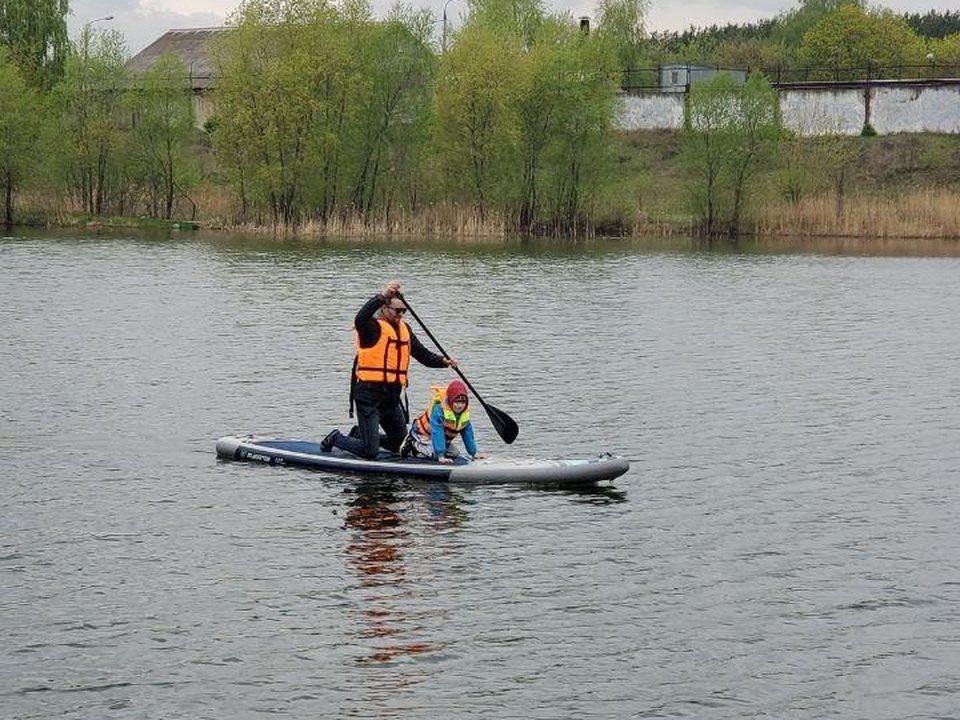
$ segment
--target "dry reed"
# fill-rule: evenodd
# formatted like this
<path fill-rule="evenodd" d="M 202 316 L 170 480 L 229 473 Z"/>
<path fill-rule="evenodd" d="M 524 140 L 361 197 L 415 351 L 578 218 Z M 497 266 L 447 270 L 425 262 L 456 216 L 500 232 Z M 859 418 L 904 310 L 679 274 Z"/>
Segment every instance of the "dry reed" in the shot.
<path fill-rule="evenodd" d="M 755 213 L 753 225 L 743 229 L 749 234 L 768 237 L 908 239 L 960 239 L 960 191 L 947 188 L 917 188 L 894 195 L 848 197 L 838 215 L 836 199 L 830 196 L 809 197 L 795 203 L 783 202 L 764 206 Z M 482 213 L 471 204 L 444 203 L 423 205 L 414 211 L 401 208 L 364 215 L 348 209 L 338 210 L 324 220 L 314 219 L 292 226 L 274 224 L 268 216 L 250 220 L 240 219 L 240 209 L 235 195 L 225 189 L 206 187 L 192 195 L 200 225 L 206 228 L 237 233 L 266 234 L 290 237 L 352 237 L 361 238 L 391 236 L 442 237 L 460 239 L 502 240 L 514 233 L 513 219 L 502 213 L 489 211 Z M 80 209 L 57 192 L 36 190 L 18 194 L 18 215 L 30 217 L 31 222 L 64 227 L 82 222 Z M 675 217 L 654 217 L 639 209 L 626 229 L 633 238 L 656 238 L 697 235 L 698 226 L 693 218 Z M 180 217 L 189 217 L 185 207 L 178 207 Z M 585 228 L 584 237 L 595 234 Z"/>
<path fill-rule="evenodd" d="M 697 224 L 693 218 L 685 219 L 670 219 L 651 217 L 645 212 L 641 210 L 635 214 L 631 227 L 631 236 L 635 238 L 654 238 L 669 237 L 678 235 L 689 236 L 695 234 L 697 229 Z"/>
<path fill-rule="evenodd" d="M 941 188 L 922 188 L 905 191 L 899 195 L 851 197 L 845 200 L 841 212 L 837 211 L 836 198 L 821 196 L 804 199 L 797 203 L 783 203 L 768 206 L 757 212 L 754 228 L 757 235 L 821 237 L 912 238 L 960 238 L 960 191 Z"/>
<path fill-rule="evenodd" d="M 449 203 L 425 205 L 415 210 L 397 209 L 364 215 L 351 209 L 334 211 L 325 219 L 310 219 L 295 225 L 273 223 L 269 217 L 243 220 L 237 207 L 226 208 L 223 198 L 214 199 L 215 203 L 207 204 L 212 198 L 203 198 L 201 217 L 212 218 L 202 224 L 208 228 L 239 233 L 270 234 L 291 237 L 362 237 L 397 236 L 440 236 L 458 238 L 475 238 L 504 239 L 509 233 L 508 223 L 502 214 L 489 211 L 483 213 L 472 206 Z"/>
<path fill-rule="evenodd" d="M 456 238 L 477 237 L 501 239 L 508 235 L 507 224 L 501 214 L 491 212 L 481 213 L 475 207 L 452 204 L 426 205 L 416 211 L 401 210 L 364 216 L 354 211 L 336 212 L 325 221 L 313 220 L 306 223 L 298 231 L 305 235 L 346 237 L 395 235 L 438 236 L 451 236 Z"/>

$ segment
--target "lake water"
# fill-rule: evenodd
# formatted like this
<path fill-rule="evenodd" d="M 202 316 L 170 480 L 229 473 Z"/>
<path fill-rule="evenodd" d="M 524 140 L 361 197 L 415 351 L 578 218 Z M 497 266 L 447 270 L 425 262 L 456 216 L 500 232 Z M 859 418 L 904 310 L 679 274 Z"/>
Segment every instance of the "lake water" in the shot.
<path fill-rule="evenodd" d="M 584 718 L 957 718 L 960 713 L 960 262 L 953 246 L 929 245 L 930 257 L 902 256 L 889 244 L 853 253 L 693 248 L 684 243 L 514 244 L 504 248 L 429 244 L 293 243 L 183 237 L 54 237 L 27 233 L 0 241 L 0 633 L 0 718 L 290 718 Z M 262 431 L 319 440 L 334 424 L 346 429 L 352 316 L 363 301 L 396 276 L 414 306 L 484 397 L 518 420 L 520 439 L 504 447 L 478 411 L 480 447 L 493 456 L 574 456 L 609 451 L 631 458 L 631 471 L 611 486 L 591 492 L 372 482 L 295 469 L 217 462 L 212 448 L 219 434 Z M 414 366 L 410 399 L 416 409 L 447 372 Z"/>

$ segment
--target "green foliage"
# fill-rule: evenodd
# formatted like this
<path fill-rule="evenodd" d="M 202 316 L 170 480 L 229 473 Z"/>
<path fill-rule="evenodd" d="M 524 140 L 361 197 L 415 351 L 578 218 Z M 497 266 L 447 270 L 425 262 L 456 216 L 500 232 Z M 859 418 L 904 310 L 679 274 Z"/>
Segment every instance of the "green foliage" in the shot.
<path fill-rule="evenodd" d="M 838 9 L 845 5 L 853 5 L 861 7 L 865 4 L 862 0 L 800 0 L 797 7 L 780 15 L 771 30 L 770 38 L 773 42 L 780 43 L 793 47 L 797 47 L 801 45 L 807 32 L 828 16 L 836 13 Z"/>
<path fill-rule="evenodd" d="M 576 233 L 584 229 L 583 211 L 586 205 L 594 200 L 604 181 L 611 161 L 613 121 L 617 108 L 617 90 L 615 77 L 618 61 L 614 48 L 602 35 L 585 37 L 578 34 L 575 39 L 568 36 L 566 59 L 567 69 L 563 76 L 566 83 L 560 102 L 551 160 L 553 167 L 553 221 L 557 231 Z"/>
<path fill-rule="evenodd" d="M 123 176 L 126 171 L 122 125 L 122 89 L 128 85 L 125 67 L 126 47 L 122 37 L 115 31 L 92 33 L 86 29 L 67 60 L 63 78 L 53 91 L 54 104 L 59 113 L 61 152 L 57 155 L 63 182 L 87 213 L 98 215 L 111 211 L 122 213 L 126 206 L 128 186 Z"/>
<path fill-rule="evenodd" d="M 17 65 L 5 49 L 0 49 L 0 191 L 3 195 L 4 219 L 7 224 L 12 223 L 14 218 L 14 198 L 18 188 L 30 172 L 32 157 L 35 152 L 40 130 L 39 121 L 39 103 L 35 93 L 26 83 Z"/>
<path fill-rule="evenodd" d="M 651 40 L 659 60 L 666 61 L 706 63 L 729 69 L 768 67 L 788 67 L 793 65 L 796 53 L 806 32 L 823 18 L 852 0 L 802 0 L 795 8 L 772 18 L 761 20 L 756 23 L 717 25 L 701 28 L 692 27 L 682 33 L 655 33 Z"/>
<path fill-rule="evenodd" d="M 930 42 L 929 46 L 929 52 L 933 55 L 934 71 L 939 66 L 944 66 L 950 69 L 950 77 L 957 77 L 956 73 L 960 73 L 960 32 L 958 32 Z"/>
<path fill-rule="evenodd" d="M 794 204 L 798 203 L 809 193 L 811 173 L 805 138 L 801 135 L 796 133 L 785 132 L 782 139 L 781 148 L 781 156 L 782 164 L 778 172 L 777 179 L 780 193 L 785 199 Z"/>
<path fill-rule="evenodd" d="M 897 78 L 900 66 L 926 66 L 926 51 L 933 52 L 938 66 L 949 66 L 956 56 L 948 45 L 939 53 L 936 41 L 926 42 L 925 38 L 942 39 L 958 31 L 960 14 L 932 11 L 926 15 L 899 15 L 887 10 L 870 8 L 863 0 L 802 0 L 796 7 L 775 17 L 750 24 L 732 24 L 691 29 L 682 33 L 656 33 L 651 39 L 649 61 L 708 64 L 727 69 L 765 69 L 771 79 L 860 79 L 882 73 Z"/>
<path fill-rule="evenodd" d="M 516 72 L 521 60 L 520 39 L 507 37 L 481 22 L 470 22 L 455 36 L 453 45 L 441 60 L 434 106 L 439 147 L 453 191 L 465 192 L 480 212 L 485 213 L 491 201 L 502 198 L 499 193 L 508 173 L 515 151 L 518 121 L 512 108 L 521 74 Z"/>
<path fill-rule="evenodd" d="M 655 54 L 662 59 L 681 60 L 685 61 L 688 57 L 692 60 L 706 60 L 719 48 L 726 45 L 754 41 L 765 41 L 769 39 L 772 27 L 776 24 L 776 19 L 767 19 L 754 24 L 730 24 L 723 26 L 712 25 L 704 28 L 692 27 L 681 33 L 666 31 L 656 31 L 651 34 L 649 40 Z"/>
<path fill-rule="evenodd" d="M 186 191 L 186 180 L 190 177 L 187 145 L 193 133 L 192 101 L 187 68 L 177 55 L 167 54 L 136 82 L 126 96 L 125 103 L 133 118 L 133 126 L 130 132 L 129 162 L 147 196 L 151 217 L 171 219 L 176 197 Z"/>
<path fill-rule="evenodd" d="M 791 133 L 785 132 L 781 140 L 779 149 L 780 163 L 776 177 L 780 195 L 795 205 L 811 195 L 831 189 L 836 163 L 843 161 L 843 155 L 833 138 L 846 139 L 838 135 L 816 136 L 806 135 L 801 132 Z"/>
<path fill-rule="evenodd" d="M 695 85 L 691 89 L 687 110 L 683 147 L 683 158 L 688 171 L 688 187 L 692 208 L 700 220 L 703 231 L 708 235 L 737 234 L 750 197 L 751 187 L 763 165 L 770 160 L 782 132 L 777 95 L 762 75 L 754 72 L 742 87 L 728 73 L 720 73 L 709 80 Z"/>
<path fill-rule="evenodd" d="M 618 63 L 612 40 L 602 33 L 583 34 L 569 15 L 542 16 L 529 24 L 537 30 L 526 40 L 521 32 L 505 33 L 501 24 L 485 12 L 471 18 L 441 60 L 434 103 L 436 134 L 449 197 L 466 200 L 484 216 L 492 208 L 502 209 L 523 232 L 548 226 L 559 232 L 579 232 L 585 229 L 584 212 L 608 163 L 616 99 Z"/>
<path fill-rule="evenodd" d="M 958 143 L 956 137 L 931 136 L 926 139 L 919 154 L 917 165 L 925 169 L 935 171 L 942 170 L 951 170 L 958 165 Z"/>
<path fill-rule="evenodd" d="M 620 66 L 621 70 L 629 70 L 640 66 L 646 52 L 646 18 L 649 11 L 649 0 L 599 0 L 597 6 L 598 26 L 597 30 L 612 47 Z"/>
<path fill-rule="evenodd" d="M 856 4 L 845 4 L 832 13 L 824 17 L 804 35 L 800 58 L 813 68 L 823 68 L 824 77 L 843 79 L 845 70 L 860 75 L 868 68 L 892 68 L 904 64 L 921 63 L 924 53 L 923 43 L 910 28 L 902 17 L 894 14 L 888 10 L 869 11 Z"/>
<path fill-rule="evenodd" d="M 429 42 L 432 31 L 432 21 L 427 11 L 414 11 L 403 6 L 395 6 L 385 22 L 373 24 L 366 28 L 369 38 L 364 48 L 369 53 L 364 63 L 369 69 L 369 84 L 358 100 L 357 132 L 349 174 L 351 179 L 350 204 L 363 215 L 370 214 L 378 198 L 383 205 L 416 203 L 417 192 L 415 175 L 420 153 L 426 140 L 433 78 L 436 64 Z"/>
<path fill-rule="evenodd" d="M 425 14 L 397 6 L 385 22 L 373 22 L 369 7 L 361 2 L 344 3 L 338 8 L 323 0 L 251 0 L 235 15 L 236 30 L 221 36 L 211 49 L 222 76 L 216 94 L 218 123 L 213 132 L 216 151 L 241 196 L 243 213 L 268 211 L 273 221 L 293 225 L 310 218 L 326 219 L 342 207 L 369 213 L 377 202 L 390 203 L 413 161 L 411 148 L 423 141 L 434 57 L 428 43 L 431 27 Z M 390 172 L 391 183 L 382 182 Z"/>
<path fill-rule="evenodd" d="M 926 14 L 913 13 L 905 15 L 906 22 L 919 36 L 927 38 L 940 39 L 960 32 L 960 11 L 945 11 L 929 10 Z"/>
<path fill-rule="evenodd" d="M 544 0 L 467 0 L 470 11 L 469 23 L 475 26 L 480 24 L 494 34 L 517 39 L 523 48 L 530 48 L 544 19 Z"/>
<path fill-rule="evenodd" d="M 569 15 L 546 16 L 538 0 L 484 0 L 471 5 L 473 12 L 439 59 L 429 43 L 434 29 L 429 14 L 398 5 L 384 21 L 374 21 L 367 6 L 357 1 L 336 8 L 325 0 L 249 0 L 234 18 L 235 30 L 217 37 L 211 50 L 221 77 L 215 96 L 217 121 L 209 126 L 220 163 L 240 197 L 242 214 L 291 226 L 314 217 L 323 220 L 342 215 L 378 219 L 395 209 L 414 208 L 433 202 L 470 205 L 482 220 L 491 213 L 511 219 L 523 230 L 550 225 L 574 229 L 584 226 L 583 214 L 606 167 L 616 101 L 617 61 L 612 40 L 602 33 L 583 34 Z"/>
<path fill-rule="evenodd" d="M 816 146 L 821 155 L 829 158 L 829 163 L 826 167 L 826 183 L 833 189 L 835 200 L 835 217 L 839 221 L 843 214 L 844 205 L 851 174 L 861 155 L 864 147 L 863 142 L 858 138 L 835 133 L 816 138 Z"/>
<path fill-rule="evenodd" d="M 774 44 L 757 40 L 751 40 L 735 43 L 728 43 L 718 47 L 715 51 L 713 59 L 719 67 L 729 69 L 741 69 L 786 68 L 794 64 L 795 50 L 783 44 Z"/>
<path fill-rule="evenodd" d="M 65 61 L 70 50 L 65 17 L 69 11 L 68 0 L 0 0 L 0 45 L 6 46 L 29 84 L 36 87 L 49 88 L 62 74 Z"/>
<path fill-rule="evenodd" d="M 310 170 L 319 171 L 315 184 L 331 193 L 323 209 L 332 207 L 338 178 L 332 175 L 348 108 L 346 84 L 351 77 L 360 77 L 358 64 L 347 46 L 350 23 L 325 2 L 292 2 L 278 3 L 258 0 L 244 4 L 235 19 L 238 29 L 222 36 L 212 49 L 222 77 L 215 96 L 220 124 L 213 136 L 222 161 L 231 168 L 246 207 L 248 201 L 258 208 L 267 205 L 274 220 L 294 224 L 302 219 Z"/>

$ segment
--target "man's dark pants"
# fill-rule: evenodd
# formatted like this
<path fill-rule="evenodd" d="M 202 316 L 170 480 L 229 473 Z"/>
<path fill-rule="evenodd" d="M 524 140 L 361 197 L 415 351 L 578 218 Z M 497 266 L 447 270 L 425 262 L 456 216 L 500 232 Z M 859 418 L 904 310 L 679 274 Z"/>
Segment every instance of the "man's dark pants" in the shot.
<path fill-rule="evenodd" d="M 401 393 L 403 388 L 399 385 L 361 381 L 357 381 L 354 390 L 354 398 L 359 438 L 355 438 L 339 434 L 333 438 L 333 445 L 353 454 L 370 459 L 376 458 L 380 445 L 387 449 L 397 453 L 407 433 L 406 419 L 401 403 Z M 381 438 L 379 427 L 384 429 L 386 436 Z"/>

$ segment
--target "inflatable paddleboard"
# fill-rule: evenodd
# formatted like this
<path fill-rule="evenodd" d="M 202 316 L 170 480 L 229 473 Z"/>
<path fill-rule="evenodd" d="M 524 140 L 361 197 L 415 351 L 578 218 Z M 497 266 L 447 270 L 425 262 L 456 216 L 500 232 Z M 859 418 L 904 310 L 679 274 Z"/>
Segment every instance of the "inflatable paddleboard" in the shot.
<path fill-rule="evenodd" d="M 402 458 L 397 454 L 382 450 L 376 459 L 367 460 L 338 449 L 323 451 L 318 443 L 300 440 L 251 435 L 222 437 L 215 443 L 218 456 L 225 459 L 312 468 L 334 472 L 372 474 L 414 478 L 426 478 L 462 484 L 519 484 L 536 483 L 566 485 L 580 485 L 615 479 L 628 471 L 628 460 L 607 454 L 588 459 L 484 459 L 472 460 L 460 456 L 452 465 L 425 458 Z"/>

